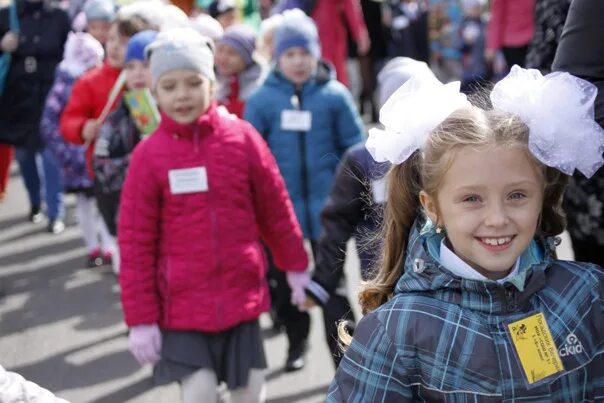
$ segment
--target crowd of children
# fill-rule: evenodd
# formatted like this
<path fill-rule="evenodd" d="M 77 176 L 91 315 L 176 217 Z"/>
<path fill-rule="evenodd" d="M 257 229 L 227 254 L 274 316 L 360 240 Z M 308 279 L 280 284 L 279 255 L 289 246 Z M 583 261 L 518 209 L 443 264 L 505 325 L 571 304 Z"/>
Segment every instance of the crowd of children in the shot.
<path fill-rule="evenodd" d="M 492 61 L 499 50 L 509 63 L 522 63 L 533 26 L 511 24 L 506 18 L 511 2 L 529 10 L 529 1 L 494 0 L 492 25 L 485 23 L 481 0 L 388 0 L 381 6 L 390 59 L 377 74 L 381 129 L 371 129 L 366 145 L 364 123 L 348 87 L 346 26 L 360 56 L 369 54 L 371 43 L 358 0 L 269 1 L 273 15 L 254 26 L 263 8 L 225 0 L 198 3 L 208 12 L 188 19 L 173 6 L 154 4 L 150 9 L 135 3 L 118 9 L 111 0 L 90 0 L 74 7 L 74 33 L 60 25 L 61 45 L 53 44 L 48 61 L 28 48 L 14 52 L 21 64 L 8 78 L 37 73 L 31 62 L 57 67 L 50 82 L 45 71 L 34 76 L 47 90 L 38 129 L 16 151 L 30 195 L 32 222 L 40 217 L 40 185 L 34 173 L 36 153 L 45 161 L 49 231 L 62 232 L 62 201 L 55 187 L 76 195 L 76 212 L 87 250 L 89 268 L 111 263 L 119 281 L 130 351 L 141 364 L 153 364 L 155 384 L 180 383 L 183 402 L 209 401 L 224 382 L 234 402 L 264 402 L 266 360 L 258 317 L 272 307 L 277 328 L 284 326 L 288 341 L 285 371 L 304 368 L 310 328 L 309 309 L 318 304 L 323 312 L 326 339 L 336 370 L 327 401 L 503 400 L 596 401 L 603 396 L 603 271 L 595 264 L 558 261 L 555 256 L 556 236 L 565 229 L 562 201 L 568 178 L 576 169 L 589 178 L 603 165 L 604 131 L 593 121 L 594 86 L 569 74 L 543 75 L 517 66 L 488 93 L 466 97 L 494 76 Z M 365 316 L 357 325 L 343 285 L 346 243 L 353 237 L 357 240 L 364 283 L 359 299 Z M 21 13 L 29 18 L 44 12 L 62 22 L 68 14 L 27 0 Z M 14 51 L 13 34 L 0 22 L 3 52 Z M 11 83 L 1 102 L 25 96 Z M 16 113 L 8 121 L 28 135 L 35 130 L 21 124 Z M 563 347 L 579 343 L 582 351 L 570 354 Z M 37 106 L 26 105 L 20 113 L 37 113 Z M 0 171 L 0 202 L 6 186 Z M 537 365 L 527 355 L 547 357 Z"/>

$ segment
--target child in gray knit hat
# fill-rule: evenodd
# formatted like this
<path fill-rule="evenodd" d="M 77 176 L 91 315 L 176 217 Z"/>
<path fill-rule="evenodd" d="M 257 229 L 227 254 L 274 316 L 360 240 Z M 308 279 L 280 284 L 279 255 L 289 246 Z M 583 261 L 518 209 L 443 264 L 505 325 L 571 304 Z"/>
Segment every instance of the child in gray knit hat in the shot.
<path fill-rule="evenodd" d="M 215 80 L 212 41 L 189 28 L 160 32 L 155 41 L 146 48 L 152 77 L 153 92 L 162 114 L 158 129 L 135 148 L 121 196 L 118 228 L 121 256 L 120 284 L 125 320 L 130 329 L 129 348 L 139 362 L 153 364 L 155 383 L 164 384 L 176 381 L 181 385 L 183 402 L 205 402 L 216 398 L 218 383 L 226 382 L 233 403 L 263 402 L 265 357 L 258 317 L 270 307 L 265 258 L 261 241 L 268 245 L 299 301 L 304 301 L 304 286 L 310 279 L 307 269 L 308 261 L 300 228 L 278 167 L 265 142 L 252 126 L 229 113 L 211 100 Z"/>
<path fill-rule="evenodd" d="M 267 62 L 256 53 L 256 34 L 253 29 L 245 25 L 236 25 L 228 28 L 217 42 L 216 49 L 216 66 L 218 86 L 217 87 L 216 98 L 220 104 L 225 106 L 230 112 L 242 118 L 245 102 L 249 97 L 264 81 L 267 71 Z"/>
<path fill-rule="evenodd" d="M 83 11 L 86 18 L 86 31 L 89 33 L 102 44 L 105 45 L 108 35 L 111 21 L 113 20 L 116 14 L 116 6 L 113 0 L 88 0 L 84 6 Z"/>

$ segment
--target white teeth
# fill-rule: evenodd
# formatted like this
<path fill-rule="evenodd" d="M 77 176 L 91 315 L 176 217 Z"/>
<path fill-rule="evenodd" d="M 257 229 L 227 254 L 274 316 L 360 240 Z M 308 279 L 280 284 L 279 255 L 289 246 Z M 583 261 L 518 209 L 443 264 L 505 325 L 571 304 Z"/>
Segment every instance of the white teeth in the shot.
<path fill-rule="evenodd" d="M 500 238 L 481 238 L 482 241 L 487 244 L 495 246 L 502 245 L 511 242 L 512 238 L 513 237 L 502 237 Z"/>

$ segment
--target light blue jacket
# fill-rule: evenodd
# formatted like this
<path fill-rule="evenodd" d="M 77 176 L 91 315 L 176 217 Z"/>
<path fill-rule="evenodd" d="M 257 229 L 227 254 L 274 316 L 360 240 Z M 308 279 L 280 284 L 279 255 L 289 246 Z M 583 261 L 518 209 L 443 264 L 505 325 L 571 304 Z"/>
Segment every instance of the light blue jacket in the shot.
<path fill-rule="evenodd" d="M 316 240 L 320 233 L 320 213 L 327 198 L 338 162 L 347 148 L 363 140 L 364 127 L 348 90 L 333 78 L 330 69 L 325 64 L 320 64 L 317 74 L 302 86 L 300 92 L 301 96 L 300 109 L 311 113 L 312 119 L 310 130 L 306 132 L 287 130 L 282 129 L 281 117 L 283 110 L 294 110 L 295 86 L 276 69 L 271 72 L 262 86 L 247 101 L 243 118 L 252 123 L 265 139 L 275 157 L 293 203 L 297 217 L 303 230 L 305 238 Z"/>

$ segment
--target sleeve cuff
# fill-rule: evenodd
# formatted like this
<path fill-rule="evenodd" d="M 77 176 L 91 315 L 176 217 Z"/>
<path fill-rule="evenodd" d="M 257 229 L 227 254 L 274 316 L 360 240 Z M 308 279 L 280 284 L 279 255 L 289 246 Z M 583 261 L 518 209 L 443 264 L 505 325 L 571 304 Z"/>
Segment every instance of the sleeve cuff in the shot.
<path fill-rule="evenodd" d="M 312 281 L 306 285 L 306 289 L 307 293 L 309 293 L 311 298 L 315 299 L 319 304 L 324 305 L 327 303 L 330 297 L 329 293 L 320 285 L 316 281 Z"/>

